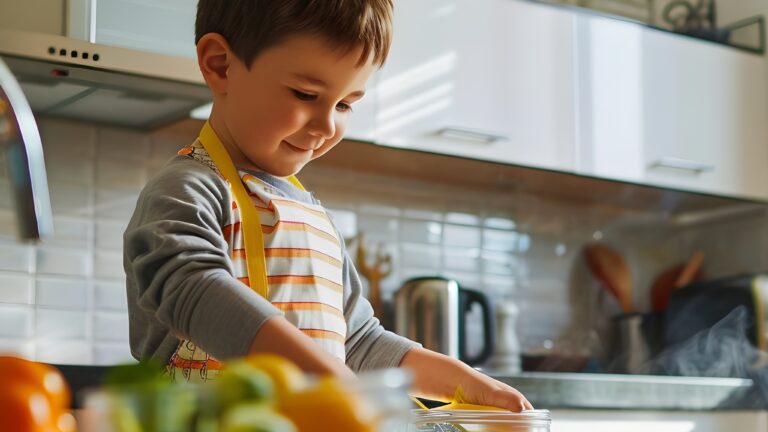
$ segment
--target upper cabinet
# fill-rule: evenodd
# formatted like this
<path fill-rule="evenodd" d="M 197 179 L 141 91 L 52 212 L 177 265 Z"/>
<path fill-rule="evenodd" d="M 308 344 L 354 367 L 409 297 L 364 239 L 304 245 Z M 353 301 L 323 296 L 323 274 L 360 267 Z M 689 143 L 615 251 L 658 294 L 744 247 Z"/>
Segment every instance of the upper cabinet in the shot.
<path fill-rule="evenodd" d="M 768 198 L 768 137 L 765 120 L 768 116 L 768 74 L 763 57 L 724 46 L 664 32 L 626 22 L 583 14 L 578 19 L 580 144 L 579 173 L 679 189 L 752 198 Z"/>
<path fill-rule="evenodd" d="M 533 3 L 504 0 L 421 0 L 396 2 L 394 40 L 387 63 L 376 78 L 375 90 L 376 106 L 374 137 L 378 143 L 474 158 L 570 171 L 575 166 L 574 123 L 574 15 L 567 11 Z"/>
<path fill-rule="evenodd" d="M 164 0 L 160 2 L 125 0 L 100 1 L 92 0 L 68 0 L 68 14 L 67 19 L 69 36 L 92 41 L 96 43 L 184 57 L 195 57 L 194 31 L 197 0 Z"/>
<path fill-rule="evenodd" d="M 0 28 L 19 30 L 42 33 L 60 35 L 64 35 L 63 21 L 62 17 L 64 16 L 65 4 L 62 0 L 36 0 L 14 1 L 7 0 L 3 2 L 0 8 Z"/>

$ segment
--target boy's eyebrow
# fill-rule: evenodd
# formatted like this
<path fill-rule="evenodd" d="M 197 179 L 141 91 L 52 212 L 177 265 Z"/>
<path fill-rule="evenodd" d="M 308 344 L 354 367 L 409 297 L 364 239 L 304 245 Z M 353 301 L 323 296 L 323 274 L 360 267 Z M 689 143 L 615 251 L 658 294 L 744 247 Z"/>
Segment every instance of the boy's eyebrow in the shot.
<path fill-rule="evenodd" d="M 294 78 L 304 81 L 312 85 L 323 87 L 328 87 L 325 81 L 310 76 L 299 74 L 294 74 Z M 361 97 L 365 95 L 365 90 L 358 90 L 349 94 L 349 96 L 357 97 Z"/>

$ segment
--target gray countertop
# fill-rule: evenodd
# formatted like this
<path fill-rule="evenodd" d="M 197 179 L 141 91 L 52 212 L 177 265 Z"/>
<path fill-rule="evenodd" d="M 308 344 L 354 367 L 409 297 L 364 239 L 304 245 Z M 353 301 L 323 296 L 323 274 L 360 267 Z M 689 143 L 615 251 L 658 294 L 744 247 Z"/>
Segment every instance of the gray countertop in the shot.
<path fill-rule="evenodd" d="M 765 405 L 750 379 L 627 375 L 600 374 L 527 372 L 518 374 L 507 374 L 484 369 L 483 372 L 518 389 L 537 407 L 550 409 L 565 408 L 655 410 L 692 410 L 699 411 L 749 409 L 764 409 Z"/>

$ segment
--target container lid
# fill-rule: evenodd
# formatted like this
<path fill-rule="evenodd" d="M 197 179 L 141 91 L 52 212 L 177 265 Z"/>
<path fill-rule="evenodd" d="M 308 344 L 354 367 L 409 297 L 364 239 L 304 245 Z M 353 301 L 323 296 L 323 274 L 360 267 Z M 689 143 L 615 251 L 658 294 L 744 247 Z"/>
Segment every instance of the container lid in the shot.
<path fill-rule="evenodd" d="M 519 412 L 504 411 L 456 410 L 412 410 L 412 421 L 415 425 L 438 424 L 459 424 L 463 426 L 470 425 L 487 425 L 532 426 L 548 428 L 551 422 L 550 412 L 547 410 L 531 410 Z"/>

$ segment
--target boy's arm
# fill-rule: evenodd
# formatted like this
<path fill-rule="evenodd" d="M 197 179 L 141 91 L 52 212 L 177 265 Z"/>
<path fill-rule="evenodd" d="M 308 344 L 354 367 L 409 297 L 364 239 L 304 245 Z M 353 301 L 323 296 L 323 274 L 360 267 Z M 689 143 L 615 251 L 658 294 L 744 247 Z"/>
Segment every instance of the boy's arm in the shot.
<path fill-rule="evenodd" d="M 319 345 L 289 322 L 282 317 L 278 316 L 270 319 L 259 329 L 250 346 L 250 353 L 260 353 L 267 352 L 277 354 L 292 360 L 304 371 L 322 375 L 331 375 L 344 379 L 354 379 L 356 375 L 342 362 L 325 352 Z"/>
<path fill-rule="evenodd" d="M 456 359 L 418 347 L 412 349 L 404 356 L 401 367 L 412 371 L 414 378 L 412 393 L 417 396 L 429 399 L 448 402 L 453 401 L 457 389 L 461 388 L 463 402 L 498 407 L 517 412 L 534 408 L 521 393 L 509 386 L 485 375 Z"/>
<path fill-rule="evenodd" d="M 405 353 L 411 349 L 420 345 L 384 329 L 380 324 L 379 320 L 373 316 L 373 310 L 366 298 L 362 296 L 362 286 L 359 276 L 345 247 L 343 251 L 344 259 L 343 269 L 344 275 L 344 313 L 347 323 L 347 336 L 345 345 L 347 353 L 346 363 L 354 372 L 385 368 L 396 367 L 400 364 Z"/>
<path fill-rule="evenodd" d="M 210 170 L 195 161 L 175 160 L 147 184 L 140 197 L 134 214 L 124 236 L 124 262 L 127 279 L 128 302 L 132 351 L 137 358 L 157 357 L 166 360 L 180 342 L 175 336 L 189 339 L 213 356 L 222 360 L 246 354 L 255 335 L 264 322 L 281 314 L 274 306 L 233 277 L 233 269 L 222 227 L 227 221 L 230 198 L 227 185 Z"/>

